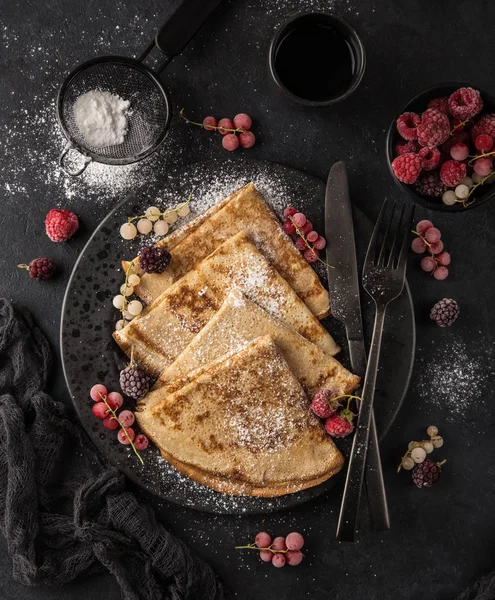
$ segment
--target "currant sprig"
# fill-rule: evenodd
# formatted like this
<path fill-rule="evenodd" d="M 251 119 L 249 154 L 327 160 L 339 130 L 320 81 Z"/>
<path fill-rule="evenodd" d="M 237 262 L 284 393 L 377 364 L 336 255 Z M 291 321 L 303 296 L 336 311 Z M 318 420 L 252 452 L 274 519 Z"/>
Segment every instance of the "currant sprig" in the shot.
<path fill-rule="evenodd" d="M 288 218 L 294 227 L 297 235 L 301 238 L 308 249 L 313 252 L 317 260 L 318 261 L 323 264 L 328 268 L 335 269 L 335 266 L 331 265 L 322 259 L 316 254 L 315 249 L 310 243 L 300 229 L 296 225 L 293 218 L 289 214 Z"/>
<path fill-rule="evenodd" d="M 239 128 L 233 128 L 221 127 L 212 125 L 208 125 L 208 130 L 212 130 L 225 132 L 225 131 L 236 134 L 239 133 L 246 133 L 246 130 Z M 203 128 L 205 128 L 203 123 L 196 122 L 191 120 L 185 116 L 184 111 L 183 107 L 178 115 L 188 123 Z"/>

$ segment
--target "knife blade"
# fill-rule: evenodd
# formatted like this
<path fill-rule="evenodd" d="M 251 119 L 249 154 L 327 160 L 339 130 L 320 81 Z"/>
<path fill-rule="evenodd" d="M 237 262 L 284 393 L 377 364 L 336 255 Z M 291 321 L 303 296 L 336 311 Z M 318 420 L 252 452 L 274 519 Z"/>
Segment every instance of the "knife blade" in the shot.
<path fill-rule="evenodd" d="M 326 260 L 333 268 L 327 267 L 332 315 L 344 324 L 348 342 L 351 367 L 355 374 L 364 377 L 366 370 L 366 353 L 363 330 L 360 297 L 359 275 L 356 256 L 353 219 L 346 166 L 344 162 L 340 161 L 333 165 L 328 176 L 325 199 L 325 234 L 327 241 Z M 375 420 L 373 415 L 370 431 L 366 479 L 369 510 L 374 527 L 381 530 L 390 529 L 390 524 L 378 443 Z"/>

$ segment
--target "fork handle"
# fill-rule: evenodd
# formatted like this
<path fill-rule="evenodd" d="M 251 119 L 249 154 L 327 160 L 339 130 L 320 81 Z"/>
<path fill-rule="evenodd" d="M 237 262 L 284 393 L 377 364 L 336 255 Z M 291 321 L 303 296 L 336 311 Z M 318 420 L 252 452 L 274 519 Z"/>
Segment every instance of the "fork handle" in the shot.
<path fill-rule="evenodd" d="M 382 531 L 390 529 L 390 521 L 381 461 L 380 450 L 378 443 L 378 437 L 374 415 L 372 411 L 368 448 L 368 456 L 366 466 L 366 487 L 367 491 L 368 507 L 372 524 L 375 530 Z"/>
<path fill-rule="evenodd" d="M 374 328 L 362 394 L 362 400 L 350 457 L 337 530 L 337 539 L 344 541 L 354 541 L 354 537 L 358 518 L 360 499 L 366 464 L 367 452 L 374 396 L 384 322 L 386 310 L 386 306 L 376 306 Z"/>

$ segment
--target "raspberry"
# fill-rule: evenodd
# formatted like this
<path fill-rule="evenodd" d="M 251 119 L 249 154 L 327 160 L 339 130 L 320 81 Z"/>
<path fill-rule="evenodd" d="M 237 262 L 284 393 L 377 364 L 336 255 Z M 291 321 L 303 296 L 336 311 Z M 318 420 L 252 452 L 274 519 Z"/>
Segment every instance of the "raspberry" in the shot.
<path fill-rule="evenodd" d="M 417 153 L 420 148 L 416 141 L 409 141 L 405 143 L 400 143 L 396 144 L 395 148 L 395 152 L 397 156 L 399 156 L 408 153 Z"/>
<path fill-rule="evenodd" d="M 23 264 L 19 264 L 18 267 L 28 270 L 30 277 L 37 279 L 39 281 L 46 280 L 50 278 L 55 274 L 56 270 L 55 264 L 51 259 L 42 257 L 35 259 L 28 264 L 30 265 Z"/>
<path fill-rule="evenodd" d="M 485 114 L 480 117 L 473 127 L 471 134 L 474 141 L 479 135 L 484 134 L 488 135 L 495 139 L 495 113 L 490 114 Z"/>
<path fill-rule="evenodd" d="M 421 488 L 424 487 L 431 487 L 441 476 L 441 465 L 428 460 L 416 465 L 412 471 L 412 478 L 417 487 Z"/>
<path fill-rule="evenodd" d="M 426 171 L 430 171 L 435 169 L 439 166 L 441 156 L 440 151 L 436 148 L 421 148 L 418 153 L 422 160 L 422 168 Z"/>
<path fill-rule="evenodd" d="M 336 396 L 335 391 L 328 389 L 323 389 L 318 392 L 314 396 L 311 404 L 311 408 L 316 415 L 321 418 L 327 418 L 336 412 L 338 407 L 338 403 L 332 403 L 330 399 Z"/>
<path fill-rule="evenodd" d="M 447 327 L 452 325 L 454 321 L 458 318 L 460 311 L 458 303 L 452 299 L 444 298 L 436 303 L 431 310 L 430 317 L 439 327 Z"/>
<path fill-rule="evenodd" d="M 142 269 L 148 273 L 162 273 L 170 263 L 171 259 L 171 255 L 166 249 L 156 246 L 149 246 L 141 248 L 139 259 L 139 263 Z"/>
<path fill-rule="evenodd" d="M 72 237 L 79 227 L 79 221 L 77 216 L 72 212 L 66 209 L 51 209 L 45 219 L 45 226 L 48 237 L 55 242 L 61 242 L 66 241 Z"/>
<path fill-rule="evenodd" d="M 460 88 L 451 95 L 448 100 L 450 113 L 456 118 L 460 119 L 462 121 L 473 118 L 475 116 L 480 113 L 483 107 L 483 102 L 479 91 L 469 87 L 465 88 Z"/>
<path fill-rule="evenodd" d="M 325 428 L 327 433 L 333 437 L 344 437 L 350 434 L 354 429 L 353 423 L 348 420 L 337 414 L 335 414 L 326 419 Z"/>
<path fill-rule="evenodd" d="M 448 187 L 454 187 L 458 185 L 466 175 L 466 164 L 453 160 L 448 160 L 442 164 L 440 171 L 440 177 L 443 183 Z"/>
<path fill-rule="evenodd" d="M 479 134 L 474 141 L 477 150 L 482 153 L 486 153 L 490 151 L 493 147 L 494 141 L 492 136 L 485 134 Z"/>
<path fill-rule="evenodd" d="M 441 197 L 444 192 L 446 191 L 446 187 L 441 180 L 437 172 L 433 172 L 435 173 L 424 174 L 416 181 L 415 186 L 415 190 L 421 195 L 436 198 Z"/>
<path fill-rule="evenodd" d="M 427 108 L 433 108 L 444 114 L 448 115 L 449 113 L 448 102 L 448 97 L 446 96 L 447 97 L 442 97 L 433 99 L 428 103 Z"/>
<path fill-rule="evenodd" d="M 412 112 L 406 112 L 399 116 L 396 123 L 398 131 L 402 138 L 406 140 L 416 140 L 418 136 L 417 135 L 417 127 L 421 121 L 421 117 L 417 114 Z"/>
<path fill-rule="evenodd" d="M 406 153 L 394 159 L 391 166 L 397 179 L 402 182 L 408 184 L 412 184 L 417 180 L 422 168 L 422 159 L 418 154 Z"/>
<path fill-rule="evenodd" d="M 433 108 L 429 108 L 422 114 L 421 122 L 417 127 L 418 142 L 423 146 L 431 148 L 437 147 L 447 140 L 450 134 L 450 123 L 448 117 L 444 114 Z"/>
<path fill-rule="evenodd" d="M 120 372 L 120 385 L 123 392 L 130 397 L 137 400 L 145 396 L 149 389 L 150 383 L 148 376 L 143 370 L 132 366 L 128 366 Z"/>

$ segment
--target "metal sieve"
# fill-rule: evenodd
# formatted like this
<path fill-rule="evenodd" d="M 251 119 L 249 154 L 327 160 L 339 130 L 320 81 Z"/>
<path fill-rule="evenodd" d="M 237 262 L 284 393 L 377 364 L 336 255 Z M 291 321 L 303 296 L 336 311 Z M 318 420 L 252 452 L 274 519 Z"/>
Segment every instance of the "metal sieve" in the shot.
<path fill-rule="evenodd" d="M 152 42 L 138 59 L 115 56 L 100 57 L 84 63 L 71 72 L 60 89 L 57 106 L 57 116 L 67 143 L 60 157 L 60 166 L 70 176 L 79 176 L 92 161 L 113 165 L 123 165 L 136 162 L 148 156 L 158 148 L 167 135 L 171 116 L 171 105 L 169 96 L 159 76 L 172 58 L 181 52 L 209 15 L 219 5 L 221 0 L 183 0 L 178 8 L 161 28 Z M 92 90 L 107 91 L 129 101 L 130 105 L 127 115 L 128 130 L 123 143 L 101 148 L 92 147 L 87 144 L 78 128 L 74 114 L 74 104 L 81 95 Z M 84 166 L 72 171 L 66 164 L 66 156 L 72 150 L 79 152 L 84 158 Z M 165 56 L 159 68 L 153 69 L 143 62 L 155 47 Z"/>

